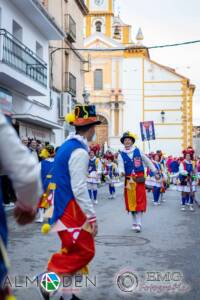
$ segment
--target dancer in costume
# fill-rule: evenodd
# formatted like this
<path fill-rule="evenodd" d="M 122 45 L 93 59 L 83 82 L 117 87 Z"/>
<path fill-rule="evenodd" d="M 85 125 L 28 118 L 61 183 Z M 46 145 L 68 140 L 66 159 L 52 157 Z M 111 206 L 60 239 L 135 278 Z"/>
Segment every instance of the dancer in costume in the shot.
<path fill-rule="evenodd" d="M 71 125 L 75 126 L 76 133 L 69 136 L 62 146 L 59 149 L 55 157 L 53 178 L 56 186 L 54 201 L 54 209 L 50 224 L 44 224 L 42 228 L 42 233 L 48 233 L 48 231 L 58 232 L 59 237 L 61 241 L 61 252 L 53 254 L 49 261 L 47 270 L 54 272 L 62 277 L 66 275 L 72 276 L 78 273 L 82 273 L 87 271 L 87 266 L 94 256 L 95 253 L 94 238 L 97 232 L 97 227 L 96 216 L 93 205 L 88 193 L 87 184 L 87 176 L 89 159 L 87 142 L 92 140 L 95 133 L 95 125 L 102 124 L 97 119 L 95 108 L 93 105 L 76 105 L 74 113 L 69 114 L 66 119 Z M 68 294 L 63 291 L 58 291 L 60 294 L 60 299 L 79 299 L 74 296 Z M 51 295 L 47 299 L 51 299 Z"/>
<path fill-rule="evenodd" d="M 155 167 L 149 158 L 141 152 L 138 148 L 133 146 L 136 138 L 133 134 L 129 132 L 125 132 L 121 139 L 121 143 L 124 144 L 124 149 L 120 153 L 118 163 L 119 173 L 121 176 L 125 175 L 125 186 L 124 190 L 125 202 L 126 208 L 128 212 L 131 212 L 133 220 L 133 224 L 132 229 L 136 231 L 136 232 L 140 232 L 142 227 L 142 215 L 146 210 L 147 201 L 146 198 L 145 182 L 144 173 L 144 166 L 149 167 L 153 173 L 158 173 Z"/>
<path fill-rule="evenodd" d="M 114 163 L 114 155 L 111 153 L 109 153 L 105 155 L 105 162 L 104 169 L 104 173 L 106 177 L 106 181 L 108 184 L 109 188 L 109 192 L 110 196 L 107 198 L 111 199 L 114 199 L 115 197 L 115 184 L 118 180 L 117 181 L 118 171 L 116 163 Z"/>
<path fill-rule="evenodd" d="M 181 210 L 184 211 L 186 210 L 186 205 L 188 205 L 190 210 L 190 211 L 194 211 L 194 207 L 193 206 L 195 195 L 197 183 L 197 175 L 192 162 L 191 158 L 194 154 L 194 152 L 192 153 L 190 147 L 190 149 L 183 151 L 184 156 L 184 160 L 180 163 L 179 170 L 179 182 L 178 189 L 181 193 L 181 197 L 182 201 L 181 200 L 182 207 L 181 205 Z"/>
<path fill-rule="evenodd" d="M 101 160 L 95 156 L 95 154 L 94 150 L 90 150 L 89 155 L 90 156 L 88 168 L 88 176 L 87 180 L 88 188 L 89 195 L 91 200 L 94 201 L 94 204 L 98 204 L 97 196 L 98 192 L 98 185 L 101 181 L 100 182 L 100 178 L 102 171 L 102 167 Z"/>
<path fill-rule="evenodd" d="M 170 162 L 171 174 L 171 181 L 175 186 L 177 183 L 177 179 L 179 172 L 179 163 L 178 158 L 174 157 L 171 163 Z"/>
<path fill-rule="evenodd" d="M 161 159 L 161 157 L 159 153 L 157 152 L 153 157 L 152 162 L 154 165 L 157 171 L 157 173 L 156 174 L 150 170 L 149 171 L 149 175 L 147 179 L 148 183 L 148 186 L 152 186 L 153 199 L 153 203 L 155 206 L 161 203 L 162 195 L 165 191 L 164 183 L 165 181 L 165 177 L 163 169 L 163 166 L 160 161 Z"/>
<path fill-rule="evenodd" d="M 42 181 L 43 191 L 44 192 L 38 204 L 38 210 L 37 217 L 35 221 L 35 222 L 40 223 L 42 223 L 44 219 L 44 211 L 53 205 L 54 189 L 54 184 L 52 184 L 53 169 L 55 153 L 54 147 L 51 145 L 47 145 L 42 151 L 40 155 L 42 159 L 40 164 L 41 166 L 41 177 Z M 45 153 L 45 157 L 43 159 L 43 153 Z"/>

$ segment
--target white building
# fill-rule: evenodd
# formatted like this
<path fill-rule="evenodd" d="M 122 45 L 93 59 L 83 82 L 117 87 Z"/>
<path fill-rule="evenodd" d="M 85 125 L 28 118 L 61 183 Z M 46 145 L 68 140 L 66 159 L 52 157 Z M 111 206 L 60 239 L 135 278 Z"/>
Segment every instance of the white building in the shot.
<path fill-rule="evenodd" d="M 50 92 L 49 83 L 49 74 L 51 73 L 49 69 L 49 40 L 60 40 L 64 38 L 64 33 L 56 24 L 41 4 L 36 0 L 0 0 L 0 103 L 4 106 L 4 110 L 9 110 L 8 104 L 12 105 L 12 118 L 16 128 L 20 136 L 34 137 L 39 140 L 59 144 L 62 140 L 63 131 L 58 123 L 57 101 L 55 93 Z M 54 139 L 57 135 L 57 140 Z"/>
<path fill-rule="evenodd" d="M 192 144 L 192 110 L 193 94 L 195 89 L 194 85 L 191 85 L 189 79 L 180 75 L 173 69 L 157 63 L 151 60 L 149 50 L 142 45 L 143 35 L 141 30 L 138 31 L 135 42 L 132 41 L 131 34 L 131 26 L 127 25 L 118 17 L 114 16 L 114 0 L 86 0 L 89 11 L 85 23 L 85 45 L 91 58 L 91 67 L 90 72 L 86 73 L 85 78 L 86 89 L 90 92 L 90 101 L 96 104 L 98 113 L 102 121 L 102 125 L 97 127 L 97 142 L 101 144 L 107 143 L 111 148 L 117 149 L 121 147 L 120 141 L 120 137 L 124 131 L 130 130 L 138 136 L 137 145 L 147 153 L 149 150 L 148 143 L 141 142 L 140 126 L 140 122 L 150 121 L 154 121 L 155 126 L 156 140 L 150 142 L 151 151 L 161 150 L 167 154 L 180 155 L 183 149 Z M 96 49 L 102 51 L 92 51 Z"/>

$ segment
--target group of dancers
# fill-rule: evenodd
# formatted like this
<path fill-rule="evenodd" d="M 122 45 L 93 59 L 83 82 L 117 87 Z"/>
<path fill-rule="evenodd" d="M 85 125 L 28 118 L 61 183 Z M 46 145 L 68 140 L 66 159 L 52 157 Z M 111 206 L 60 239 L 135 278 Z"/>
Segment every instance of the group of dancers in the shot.
<path fill-rule="evenodd" d="M 124 200 L 126 212 L 130 213 L 132 222 L 131 229 L 139 234 L 142 230 L 142 219 L 147 207 L 147 199 L 146 190 L 152 191 L 153 197 L 153 203 L 156 207 L 164 200 L 163 196 L 171 181 L 175 181 L 177 185 L 177 190 L 181 192 L 181 210 L 186 210 L 187 203 L 190 211 L 194 210 L 193 204 L 198 180 L 195 166 L 190 148 L 183 152 L 183 157 L 178 164 L 177 172 L 169 172 L 169 162 L 160 151 L 146 155 L 135 145 L 136 136 L 127 130 L 120 139 L 123 148 L 115 154 L 108 150 L 103 156 L 99 156 L 95 150 L 87 146 L 87 141 L 91 141 L 94 134 L 94 127 L 101 123 L 97 119 L 94 105 L 78 105 L 75 109 L 75 117 L 69 116 L 70 124 L 75 126 L 76 133 L 69 136 L 67 140 L 58 150 L 56 156 L 53 148 L 49 146 L 47 150 L 49 154 L 41 161 L 41 170 L 44 192 L 38 206 L 38 221 L 42 223 L 45 209 L 45 217 L 49 219 L 49 223 L 42 225 L 42 233 L 57 232 L 61 242 L 61 252 L 53 254 L 46 269 L 60 275 L 65 274 L 82 274 L 88 271 L 87 265 L 92 259 L 95 253 L 94 242 L 94 237 L 97 233 L 97 223 L 94 205 L 98 204 L 98 189 L 103 180 L 108 187 L 108 199 L 115 199 L 115 186 L 118 181 L 124 182 Z M 70 298 L 66 295 L 62 295 L 60 299 L 79 299 L 74 295 Z M 44 299 L 50 299 L 48 294 L 43 292 Z"/>
<path fill-rule="evenodd" d="M 94 204 L 98 204 L 98 187 L 103 179 L 108 186 L 109 198 L 114 200 L 115 194 L 115 186 L 119 179 L 124 183 L 124 198 L 125 208 L 131 217 L 131 229 L 139 234 L 142 229 L 142 218 L 147 208 L 147 197 L 146 190 L 152 191 L 154 206 L 160 205 L 164 193 L 172 181 L 177 184 L 177 188 L 181 193 L 181 210 L 186 210 L 187 204 L 190 211 L 194 210 L 193 205 L 198 182 L 198 169 L 195 163 L 193 149 L 189 148 L 183 152 L 183 158 L 179 159 L 178 166 L 173 165 L 174 159 L 169 163 L 170 158 L 166 159 L 160 151 L 146 155 L 135 145 L 136 136 L 129 131 L 125 132 L 121 138 L 122 149 L 116 155 L 110 151 L 100 158 L 94 150 L 88 147 L 88 142 L 92 141 L 95 134 L 95 127 L 102 123 L 97 119 L 95 105 L 76 105 L 74 111 L 65 118 L 68 123 L 75 127 L 75 133 L 69 136 L 56 153 L 53 147 L 49 145 L 43 154 L 43 159 L 40 164 L 42 184 L 44 192 L 38 203 L 38 215 L 37 222 L 43 222 L 44 215 L 49 222 L 43 225 L 41 230 L 44 235 L 50 232 L 58 233 L 61 243 L 61 250 L 53 254 L 47 264 L 46 272 L 54 272 L 60 277 L 88 274 L 88 265 L 95 255 L 95 245 L 94 238 L 98 232 L 98 225 Z M 41 289 L 43 299 L 76 300 L 80 298 L 61 288 L 53 294 Z"/>
<path fill-rule="evenodd" d="M 133 153 L 129 154 L 129 148 L 137 152 L 136 164 L 142 165 L 141 170 L 144 182 L 144 187 L 148 192 L 152 192 L 153 198 L 153 205 L 157 206 L 166 201 L 165 193 L 171 184 L 175 184 L 177 191 L 181 192 L 181 210 L 184 211 L 187 207 L 190 211 L 194 210 L 195 191 L 196 192 L 199 179 L 198 166 L 194 159 L 194 150 L 190 147 L 183 151 L 183 156 L 179 158 L 174 158 L 170 155 L 167 159 L 160 150 L 146 155 L 134 145 L 135 141 L 135 137 L 131 132 L 126 132 L 121 139 L 122 144 L 124 144 L 124 149 L 116 153 L 112 153 L 109 149 L 104 155 L 100 156 L 96 146 L 89 147 L 89 160 L 87 172 L 87 185 L 89 196 L 93 204 L 98 204 L 98 191 L 103 182 L 108 186 L 108 199 L 115 199 L 116 187 L 116 183 L 122 182 L 125 176 L 125 205 L 128 212 L 131 211 L 128 201 L 127 191 L 131 186 L 128 177 L 133 181 L 131 174 L 135 174 L 135 170 L 125 170 L 129 162 L 126 158 L 133 156 Z M 53 147 L 48 145 L 47 148 L 48 155 L 41 161 L 41 170 L 43 186 L 45 192 L 38 205 L 38 217 L 35 222 L 43 222 L 45 209 L 53 205 L 53 200 L 55 189 L 55 185 L 51 183 L 55 153 Z M 141 232 L 141 222 L 135 222 L 135 217 L 133 218 L 133 229 L 137 225 L 137 232 Z M 140 211 L 140 216 L 146 209 L 146 203 Z M 131 213 L 135 216 L 137 211 L 135 208 Z M 132 144 L 127 146 L 126 138 Z M 143 159 L 140 162 L 140 154 Z"/>

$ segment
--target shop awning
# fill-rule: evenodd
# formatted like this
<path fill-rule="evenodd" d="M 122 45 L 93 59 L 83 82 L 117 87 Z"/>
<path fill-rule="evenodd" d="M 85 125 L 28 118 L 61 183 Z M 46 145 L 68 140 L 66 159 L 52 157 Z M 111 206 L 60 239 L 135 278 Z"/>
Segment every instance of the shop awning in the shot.
<path fill-rule="evenodd" d="M 52 129 L 62 129 L 63 127 L 56 123 L 40 117 L 39 116 L 35 116 L 31 114 L 13 114 L 12 117 L 12 119 L 15 119 L 26 122 L 27 123 L 38 125 L 40 125 L 42 127 Z"/>

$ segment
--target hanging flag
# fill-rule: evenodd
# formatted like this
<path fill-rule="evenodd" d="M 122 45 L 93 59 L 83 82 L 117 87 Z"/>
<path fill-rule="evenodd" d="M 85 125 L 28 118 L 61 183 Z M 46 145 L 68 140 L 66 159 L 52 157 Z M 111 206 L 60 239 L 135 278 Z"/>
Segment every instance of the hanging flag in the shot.
<path fill-rule="evenodd" d="M 142 141 L 156 140 L 154 139 L 156 139 L 155 134 L 154 122 L 152 121 L 146 121 L 144 122 L 140 122 L 140 126 L 141 134 Z"/>

